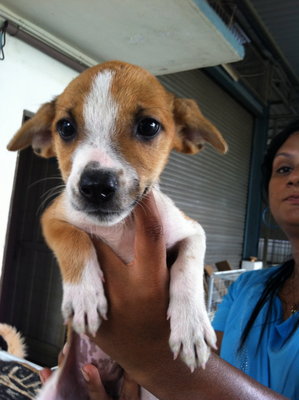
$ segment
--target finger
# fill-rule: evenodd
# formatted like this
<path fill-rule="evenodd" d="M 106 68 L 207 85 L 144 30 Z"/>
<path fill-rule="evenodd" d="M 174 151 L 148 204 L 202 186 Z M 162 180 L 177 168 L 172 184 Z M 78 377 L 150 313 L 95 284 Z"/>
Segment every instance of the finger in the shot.
<path fill-rule="evenodd" d="M 135 247 L 135 258 L 137 261 L 140 257 L 141 260 L 147 259 L 152 260 L 154 264 L 156 261 L 161 262 L 161 257 L 166 257 L 164 237 L 162 224 L 153 193 L 152 192 L 143 198 L 142 202 L 136 206 L 134 213 L 136 226 Z"/>
<path fill-rule="evenodd" d="M 130 376 L 125 372 L 120 395 L 120 400 L 128 400 L 126 399 L 135 400 L 140 400 L 140 386 L 133 380 L 132 380 Z"/>
<path fill-rule="evenodd" d="M 107 394 L 105 389 L 102 383 L 98 369 L 93 365 L 91 364 L 86 364 L 82 369 L 82 374 L 86 383 L 89 397 L 90 400 L 112 400 Z"/>
<path fill-rule="evenodd" d="M 64 360 L 64 359 L 68 352 L 70 347 L 70 344 L 67 342 L 66 342 L 62 350 L 58 355 L 58 365 L 61 366 Z"/>
<path fill-rule="evenodd" d="M 40 371 L 39 372 L 40 379 L 42 383 L 43 384 L 49 379 L 52 374 L 52 373 L 51 369 L 47 368 L 45 368 Z"/>

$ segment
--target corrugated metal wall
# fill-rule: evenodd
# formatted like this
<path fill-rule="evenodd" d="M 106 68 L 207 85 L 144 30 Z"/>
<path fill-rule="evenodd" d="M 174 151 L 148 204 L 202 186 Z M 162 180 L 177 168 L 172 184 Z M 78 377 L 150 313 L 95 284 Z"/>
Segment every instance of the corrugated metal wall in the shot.
<path fill-rule="evenodd" d="M 238 266 L 242 256 L 243 236 L 246 209 L 247 193 L 253 123 L 253 116 L 208 77 L 204 72 L 196 70 L 159 77 L 162 83 L 171 91 L 181 97 L 194 98 L 199 104 L 204 115 L 212 121 L 222 133 L 229 145 L 229 152 L 225 155 L 218 154 L 212 148 L 208 147 L 198 155 L 190 156 L 173 152 L 161 179 L 161 186 L 163 191 L 172 197 L 178 206 L 191 217 L 199 221 L 205 229 L 207 236 L 207 246 L 206 263 L 213 263 L 225 259 L 229 261 L 233 267 Z"/>

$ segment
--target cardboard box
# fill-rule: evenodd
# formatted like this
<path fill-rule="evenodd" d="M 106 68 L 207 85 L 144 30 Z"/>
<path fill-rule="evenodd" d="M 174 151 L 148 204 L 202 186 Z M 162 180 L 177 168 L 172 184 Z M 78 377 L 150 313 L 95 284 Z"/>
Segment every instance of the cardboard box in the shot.
<path fill-rule="evenodd" d="M 262 269 L 263 265 L 263 262 L 261 261 L 255 261 L 243 260 L 241 266 L 242 269 L 251 270 L 253 270 Z"/>

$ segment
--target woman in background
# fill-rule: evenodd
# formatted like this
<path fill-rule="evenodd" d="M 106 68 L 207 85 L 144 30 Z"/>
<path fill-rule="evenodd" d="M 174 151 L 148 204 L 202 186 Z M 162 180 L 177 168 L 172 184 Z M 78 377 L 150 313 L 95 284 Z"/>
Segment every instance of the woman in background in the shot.
<path fill-rule="evenodd" d="M 270 210 L 276 222 L 284 231 L 292 246 L 292 258 L 280 266 L 244 273 L 230 288 L 228 293 L 221 303 L 213 321 L 213 326 L 216 331 L 217 337 L 218 350 L 221 357 L 259 382 L 293 400 L 299 400 L 299 243 L 299 121 L 295 121 L 274 138 L 269 147 L 262 166 L 264 182 L 264 191 L 268 199 Z"/>

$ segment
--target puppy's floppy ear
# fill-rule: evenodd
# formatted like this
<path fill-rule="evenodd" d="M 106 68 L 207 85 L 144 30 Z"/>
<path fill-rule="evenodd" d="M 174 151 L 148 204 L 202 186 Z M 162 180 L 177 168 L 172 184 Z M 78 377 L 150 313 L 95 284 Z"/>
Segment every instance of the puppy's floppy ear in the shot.
<path fill-rule="evenodd" d="M 197 104 L 194 100 L 188 99 L 174 98 L 174 117 L 176 124 L 177 134 L 174 143 L 174 149 L 181 152 L 191 154 L 195 154 L 203 147 L 205 143 L 209 143 L 217 150 L 221 153 L 225 153 L 228 148 L 227 144 L 218 130 L 212 123 L 203 116 Z"/>
<path fill-rule="evenodd" d="M 55 115 L 55 99 L 54 101 L 42 105 L 35 115 L 30 119 L 25 122 L 8 144 L 7 149 L 13 151 L 25 149 L 31 145 L 35 153 L 40 156 L 47 158 L 55 156 L 55 152 L 53 147 L 51 129 L 51 125 Z"/>

